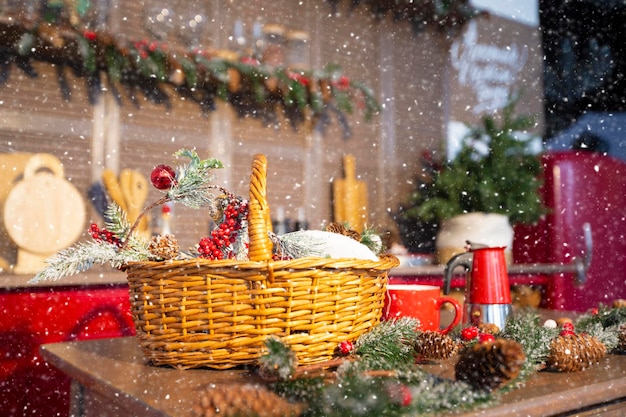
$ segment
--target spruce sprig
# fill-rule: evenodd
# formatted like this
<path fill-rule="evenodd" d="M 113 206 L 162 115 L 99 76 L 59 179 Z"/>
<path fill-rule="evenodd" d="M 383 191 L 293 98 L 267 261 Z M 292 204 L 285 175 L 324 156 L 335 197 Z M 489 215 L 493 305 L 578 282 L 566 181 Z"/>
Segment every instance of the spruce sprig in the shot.
<path fill-rule="evenodd" d="M 149 259 L 151 255 L 146 251 L 138 251 L 134 245 L 132 250 L 121 250 L 116 244 L 100 241 L 102 242 L 80 242 L 59 252 L 47 260 L 47 267 L 40 271 L 29 282 L 34 283 L 47 280 L 53 281 L 85 271 L 96 265 L 103 265 L 108 263 L 114 268 L 119 268 L 128 262 L 135 261 L 144 261 Z"/>
<path fill-rule="evenodd" d="M 401 369 L 410 366 L 414 361 L 414 348 L 418 333 L 419 322 L 416 318 L 402 317 L 394 321 L 383 321 L 369 332 L 359 337 L 355 344 L 355 352 L 361 357 L 361 362 L 371 369 Z"/>
<path fill-rule="evenodd" d="M 271 336 L 265 340 L 265 346 L 268 352 L 260 358 L 259 363 L 260 372 L 264 373 L 263 377 L 270 378 L 274 377 L 282 380 L 288 380 L 293 374 L 297 365 L 297 361 L 295 353 L 277 337 Z"/>
<path fill-rule="evenodd" d="M 412 395 L 412 401 L 403 415 L 409 416 L 422 415 L 434 416 L 446 413 L 472 410 L 492 404 L 496 399 L 493 394 L 484 390 L 475 390 L 467 383 L 463 381 L 456 381 L 436 376 L 418 368 L 407 372 L 400 372 L 398 376 L 400 380 L 408 386 Z"/>
<path fill-rule="evenodd" d="M 585 332 L 595 337 L 606 346 L 608 351 L 614 350 L 619 344 L 619 329 L 621 325 L 626 324 L 626 308 L 609 307 L 601 304 L 598 308 L 598 311 L 594 313 L 587 313 L 579 317 L 576 321 L 575 327 L 577 332 Z"/>
<path fill-rule="evenodd" d="M 218 159 L 210 158 L 202 161 L 194 150 L 182 149 L 173 154 L 178 157 L 186 157 L 190 159 L 188 163 L 179 167 L 176 177 L 176 182 L 172 188 L 168 191 L 167 196 L 170 200 L 178 202 L 195 209 L 200 208 L 214 201 L 215 197 L 213 192 L 216 188 L 220 188 L 210 184 L 214 177 L 212 173 L 213 169 L 223 168 L 223 164 Z"/>

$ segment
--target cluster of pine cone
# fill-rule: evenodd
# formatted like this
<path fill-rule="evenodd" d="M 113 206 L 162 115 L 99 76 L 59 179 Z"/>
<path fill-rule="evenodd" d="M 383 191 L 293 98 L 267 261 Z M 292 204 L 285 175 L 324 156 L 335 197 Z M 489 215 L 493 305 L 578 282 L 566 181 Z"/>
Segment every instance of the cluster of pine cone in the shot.
<path fill-rule="evenodd" d="M 518 377 L 526 361 L 526 356 L 521 345 L 513 340 L 497 338 L 500 329 L 491 324 L 481 324 L 477 331 L 490 337 L 466 344 L 438 331 L 420 331 L 414 345 L 416 355 L 421 359 L 442 360 L 448 359 L 458 354 L 459 358 L 454 367 L 455 379 L 467 383 L 475 389 L 489 391 L 494 391 Z M 235 386 L 222 387 L 212 386 L 202 392 L 196 411 L 197 417 L 235 416 L 239 413 L 252 413 L 261 417 L 286 416 L 299 416 L 303 410 L 301 405 L 291 403 L 264 387 L 250 384 L 240 384 Z M 585 333 L 575 333 L 571 321 L 567 327 L 561 322 L 564 330 L 550 342 L 549 355 L 545 363 L 546 369 L 559 372 L 574 372 L 583 370 L 599 362 L 607 353 L 606 346 L 595 337 Z M 626 323 L 620 327 L 618 336 L 619 342 L 618 349 L 626 352 Z M 345 233 L 350 231 L 337 228 L 336 232 Z M 626 308 L 625 302 L 621 307 Z"/>
<path fill-rule="evenodd" d="M 437 331 L 424 331 L 419 333 L 415 346 L 415 350 L 418 356 L 424 359 L 443 360 L 450 358 L 460 352 L 460 356 L 455 368 L 455 376 L 457 380 L 461 380 L 466 382 L 476 389 L 491 391 L 496 389 L 516 378 L 519 374 L 526 358 L 521 345 L 515 341 L 492 338 L 484 342 L 478 342 L 470 346 L 466 347 L 452 338 Z M 496 334 L 500 330 L 494 325 L 484 324 L 478 331 L 492 335 Z"/>
<path fill-rule="evenodd" d="M 208 385 L 200 394 L 200 398 L 194 409 L 195 417 L 234 417 L 252 415 L 259 417 L 287 417 L 301 415 L 303 406 L 299 404 L 291 403 L 279 395 L 261 385 L 249 383 L 239 383 L 241 384 Z"/>

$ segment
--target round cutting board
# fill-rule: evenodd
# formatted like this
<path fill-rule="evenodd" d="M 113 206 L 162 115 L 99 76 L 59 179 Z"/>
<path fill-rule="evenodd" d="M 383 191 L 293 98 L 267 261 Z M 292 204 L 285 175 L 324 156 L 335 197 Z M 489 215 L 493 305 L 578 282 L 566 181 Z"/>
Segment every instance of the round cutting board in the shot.
<path fill-rule="evenodd" d="M 34 253 L 45 254 L 54 253 L 71 245 L 78 239 L 83 231 L 86 214 L 83 198 L 73 185 L 63 178 L 56 176 L 49 172 L 39 172 L 24 179 L 13 187 L 6 199 L 4 210 L 4 222 L 8 234 L 18 247 Z"/>

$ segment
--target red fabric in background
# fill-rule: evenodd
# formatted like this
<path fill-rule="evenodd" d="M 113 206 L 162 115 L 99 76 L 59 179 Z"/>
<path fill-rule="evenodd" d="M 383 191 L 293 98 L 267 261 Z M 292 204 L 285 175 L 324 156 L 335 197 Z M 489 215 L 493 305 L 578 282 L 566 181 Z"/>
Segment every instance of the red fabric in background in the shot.
<path fill-rule="evenodd" d="M 38 353 L 41 344 L 75 340 L 84 340 L 134 335 L 134 326 L 130 310 L 129 295 L 127 285 L 73 288 L 57 287 L 0 291 L 0 415 L 5 417 L 22 416 L 44 417 L 69 415 L 70 381 L 66 376 L 42 360 Z"/>

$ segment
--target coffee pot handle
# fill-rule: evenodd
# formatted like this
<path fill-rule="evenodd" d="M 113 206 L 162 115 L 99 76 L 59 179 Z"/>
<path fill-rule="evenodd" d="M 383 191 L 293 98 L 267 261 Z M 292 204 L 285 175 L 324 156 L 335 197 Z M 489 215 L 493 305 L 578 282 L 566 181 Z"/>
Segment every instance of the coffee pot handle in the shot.
<path fill-rule="evenodd" d="M 444 270 L 444 286 L 443 291 L 446 296 L 450 293 L 452 275 L 455 268 L 462 265 L 467 273 L 472 267 L 473 252 L 465 252 L 453 256 L 446 264 Z"/>

